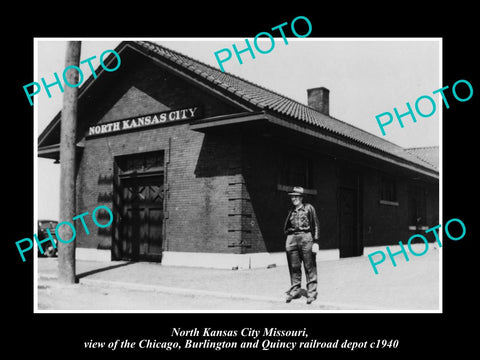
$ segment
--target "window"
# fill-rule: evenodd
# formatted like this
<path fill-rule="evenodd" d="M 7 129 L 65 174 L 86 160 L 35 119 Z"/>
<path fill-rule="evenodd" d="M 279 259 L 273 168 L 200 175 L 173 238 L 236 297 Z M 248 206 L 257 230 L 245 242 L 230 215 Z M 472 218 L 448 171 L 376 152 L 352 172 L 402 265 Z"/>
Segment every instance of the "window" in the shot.
<path fill-rule="evenodd" d="M 279 183 L 283 185 L 292 186 L 301 186 L 308 189 L 312 187 L 312 160 L 300 154 L 296 153 L 284 153 L 281 160 L 281 167 Z"/>
<path fill-rule="evenodd" d="M 159 171 L 163 170 L 164 162 L 164 151 L 158 151 L 156 152 L 151 152 L 128 155 L 119 156 L 116 158 L 117 164 L 122 174 L 138 173 L 142 173 L 154 171 Z"/>
<path fill-rule="evenodd" d="M 380 203 L 385 204 L 394 205 L 398 205 L 397 198 L 396 184 L 395 180 L 387 177 L 382 177 L 381 179 L 380 192 Z"/>

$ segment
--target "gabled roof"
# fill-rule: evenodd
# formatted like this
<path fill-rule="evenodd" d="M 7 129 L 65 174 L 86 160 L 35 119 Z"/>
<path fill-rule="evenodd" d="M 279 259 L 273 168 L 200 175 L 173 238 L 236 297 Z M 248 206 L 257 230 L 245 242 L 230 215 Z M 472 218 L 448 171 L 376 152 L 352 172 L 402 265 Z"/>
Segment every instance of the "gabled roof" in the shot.
<path fill-rule="evenodd" d="M 423 147 L 407 148 L 404 150 L 416 156 L 424 161 L 425 161 L 433 166 L 437 169 L 439 169 L 439 147 L 437 146 L 431 146 L 427 147 Z"/>
<path fill-rule="evenodd" d="M 196 77 L 209 86 L 227 93 L 233 98 L 240 99 L 255 111 L 265 111 L 271 114 L 276 114 L 310 126 L 330 135 L 347 140 L 363 148 L 378 151 L 386 155 L 406 162 L 415 166 L 419 166 L 428 171 L 438 174 L 438 167 L 431 162 L 397 145 L 338 119 L 324 114 L 294 100 L 234 75 L 227 73 L 182 54 L 150 41 L 127 41 L 120 44 L 117 49 L 123 48 L 127 43 L 146 55 L 157 59 L 175 67 L 185 73 Z M 39 137 L 39 145 L 53 127 L 59 125 L 59 113 Z M 79 96 L 83 94 L 93 80 L 91 76 L 80 89 Z"/>
<path fill-rule="evenodd" d="M 135 41 L 135 43 L 147 49 L 160 57 L 170 60 L 187 70 L 193 72 L 212 84 L 222 88 L 243 99 L 260 109 L 274 112 L 314 126 L 344 138 L 349 139 L 364 146 L 375 149 L 438 172 L 438 168 L 429 162 L 408 152 L 403 148 L 397 145 L 338 119 L 328 116 L 294 100 L 234 75 L 220 71 L 220 70 L 153 42 L 147 41 Z"/>

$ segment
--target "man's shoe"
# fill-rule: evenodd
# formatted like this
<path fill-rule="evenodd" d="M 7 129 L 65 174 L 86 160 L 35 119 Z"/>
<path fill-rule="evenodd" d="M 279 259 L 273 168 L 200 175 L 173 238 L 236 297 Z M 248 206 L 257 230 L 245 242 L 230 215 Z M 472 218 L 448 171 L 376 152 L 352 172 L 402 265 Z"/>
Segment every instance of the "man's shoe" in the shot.
<path fill-rule="evenodd" d="M 286 299 L 286 303 L 290 303 L 292 299 L 296 299 L 300 297 L 300 294 L 298 293 L 293 295 L 291 294 L 287 294 Z"/>
<path fill-rule="evenodd" d="M 306 303 L 307 304 L 311 304 L 315 299 L 316 301 L 316 297 L 308 297 Z"/>

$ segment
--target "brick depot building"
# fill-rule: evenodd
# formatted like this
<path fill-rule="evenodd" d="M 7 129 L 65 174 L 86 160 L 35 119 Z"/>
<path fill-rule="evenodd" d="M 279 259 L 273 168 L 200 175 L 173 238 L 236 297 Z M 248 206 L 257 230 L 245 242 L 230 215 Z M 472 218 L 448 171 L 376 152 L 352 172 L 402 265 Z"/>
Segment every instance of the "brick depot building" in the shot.
<path fill-rule="evenodd" d="M 100 258 L 116 260 L 160 261 L 164 264 L 250 268 L 285 263 L 283 225 L 290 203 L 286 192 L 294 185 L 303 186 L 309 194 L 306 200 L 316 207 L 321 225 L 320 259 L 363 255 L 364 247 L 394 244 L 406 240 L 417 232 L 439 223 L 438 147 L 405 149 L 337 119 L 329 116 L 329 91 L 324 88 L 308 89 L 308 106 L 151 42 L 123 42 L 115 49 L 121 58 L 121 66 L 114 72 L 104 72 L 99 66 L 96 79 L 90 77 L 79 90 L 77 141 L 76 214 L 91 212 L 99 205 L 107 205 L 114 213 L 114 223 L 106 229 L 98 228 L 90 218 L 86 219 L 90 234 L 86 234 L 81 224 L 77 223 L 77 258 Z M 38 137 L 38 156 L 59 160 L 60 112 Z"/>

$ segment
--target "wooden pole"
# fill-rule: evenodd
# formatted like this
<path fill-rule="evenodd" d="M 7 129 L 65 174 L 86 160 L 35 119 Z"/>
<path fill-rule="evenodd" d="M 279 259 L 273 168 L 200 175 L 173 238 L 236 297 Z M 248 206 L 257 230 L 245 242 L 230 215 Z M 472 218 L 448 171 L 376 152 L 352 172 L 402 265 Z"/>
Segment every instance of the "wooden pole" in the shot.
<path fill-rule="evenodd" d="M 61 165 L 60 174 L 60 214 L 59 218 L 60 222 L 74 223 L 73 217 L 75 217 L 75 201 L 76 153 L 76 134 L 77 112 L 78 87 L 69 87 L 66 83 L 64 87 L 63 104 L 61 118 L 60 151 L 60 161 Z M 65 283 L 74 284 L 76 280 L 75 265 L 75 238 L 71 242 L 65 243 L 58 241 L 58 276 L 59 282 Z M 78 67 L 80 57 L 81 45 L 81 41 L 69 41 L 67 45 L 65 68 L 73 65 Z M 68 241 L 75 235 L 73 230 L 67 223 L 58 228 L 59 235 L 64 241 Z M 72 67 L 65 75 L 69 84 L 78 84 L 79 73 Z"/>

